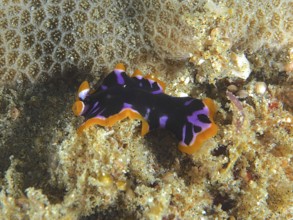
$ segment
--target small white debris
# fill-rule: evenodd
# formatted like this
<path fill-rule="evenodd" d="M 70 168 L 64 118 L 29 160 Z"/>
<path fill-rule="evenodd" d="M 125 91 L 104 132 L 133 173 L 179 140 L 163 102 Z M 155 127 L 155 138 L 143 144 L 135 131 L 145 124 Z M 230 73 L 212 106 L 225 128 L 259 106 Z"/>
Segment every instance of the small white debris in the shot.
<path fill-rule="evenodd" d="M 184 81 L 185 86 L 186 85 L 189 84 L 190 80 L 190 78 L 188 76 Z"/>
<path fill-rule="evenodd" d="M 188 94 L 183 92 L 179 92 L 179 97 L 188 97 Z"/>
<path fill-rule="evenodd" d="M 231 58 L 234 64 L 235 69 L 232 69 L 231 74 L 235 76 L 243 79 L 246 80 L 249 76 L 251 72 L 251 70 L 249 62 L 245 56 L 244 54 L 238 54 L 232 53 Z"/>
<path fill-rule="evenodd" d="M 204 63 L 205 61 L 206 60 L 202 58 L 201 57 L 198 61 L 197 65 L 200 65 Z"/>
<path fill-rule="evenodd" d="M 255 85 L 255 90 L 256 94 L 257 94 L 261 95 L 265 93 L 267 88 L 266 84 L 263 82 L 256 82 Z"/>

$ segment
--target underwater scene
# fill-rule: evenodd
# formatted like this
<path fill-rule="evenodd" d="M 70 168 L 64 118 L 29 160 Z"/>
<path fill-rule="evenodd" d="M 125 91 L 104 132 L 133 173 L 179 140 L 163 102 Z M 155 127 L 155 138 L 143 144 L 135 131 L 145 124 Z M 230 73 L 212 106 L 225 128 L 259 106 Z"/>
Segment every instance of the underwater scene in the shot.
<path fill-rule="evenodd" d="M 122 220 L 137 219 L 163 220 L 256 219 L 293 219 L 293 2 L 289 0 L 261 0 L 257 1 L 215 0 L 0 0 L 0 219 Z"/>

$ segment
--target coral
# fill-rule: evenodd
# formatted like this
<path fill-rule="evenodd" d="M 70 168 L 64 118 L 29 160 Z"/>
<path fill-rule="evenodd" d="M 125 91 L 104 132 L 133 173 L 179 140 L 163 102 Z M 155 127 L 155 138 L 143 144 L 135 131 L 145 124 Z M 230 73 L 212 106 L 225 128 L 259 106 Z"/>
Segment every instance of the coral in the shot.
<path fill-rule="evenodd" d="M 232 78 L 238 77 L 246 79 L 251 71 L 263 71 L 269 76 L 273 71 L 280 72 L 290 68 L 291 59 L 288 59 L 292 50 L 293 40 L 292 34 L 293 29 L 292 10 L 287 10 L 293 6 L 291 1 L 247 1 L 243 2 L 235 1 L 215 1 L 209 0 L 204 2 L 201 14 L 190 15 L 186 20 L 194 26 L 196 31 L 194 35 L 198 41 L 198 46 L 191 54 L 191 60 L 198 68 L 199 74 L 196 78 L 201 82 L 205 81 L 208 74 L 208 81 L 214 83 L 216 79 L 225 77 Z M 253 68 L 250 70 L 249 66 L 244 67 L 239 63 L 235 62 L 235 58 L 243 56 L 244 61 L 253 64 Z M 200 17 L 204 19 L 197 19 Z"/>
<path fill-rule="evenodd" d="M 169 57 L 175 57 L 181 49 L 186 47 L 188 43 L 178 37 L 181 33 L 192 34 L 177 15 L 182 11 L 186 11 L 179 2 L 141 1 L 91 1 L 83 0 L 78 3 L 72 0 L 56 1 L 7 1 L 2 2 L 1 9 L 0 25 L 1 29 L 0 36 L 1 59 L 0 76 L 3 82 L 7 83 L 14 82 L 22 83 L 23 80 L 20 75 L 32 82 L 43 81 L 50 77 L 77 69 L 81 72 L 94 73 L 100 70 L 110 70 L 117 62 L 122 61 L 127 64 L 155 66 L 164 66 L 162 59 Z M 147 61 L 148 56 L 151 60 Z"/>
<path fill-rule="evenodd" d="M 207 81 L 214 84 L 216 79 L 226 77 L 233 78 L 240 77 L 246 79 L 250 72 L 267 66 L 269 61 L 279 70 L 289 70 L 291 61 L 288 57 L 292 47 L 292 10 L 286 10 L 293 6 L 290 1 L 272 1 L 263 0 L 259 2 L 250 1 L 245 3 L 236 1 L 183 1 L 169 0 L 165 1 L 151 0 L 128 1 L 124 0 L 116 1 L 107 0 L 97 1 L 84 0 L 77 2 L 71 0 L 53 1 L 20 1 L 4 0 L 0 7 L 0 55 L 1 59 L 0 76 L 4 83 L 16 82 L 21 83 L 25 80 L 33 82 L 60 75 L 65 72 L 85 72 L 95 74 L 101 70 L 109 71 L 115 63 L 123 61 L 130 66 L 142 67 L 142 69 L 162 70 L 166 72 L 169 65 L 176 66 L 176 62 L 171 63 L 166 61 L 183 61 L 190 57 L 199 72 L 197 80 L 201 82 Z M 248 60 L 253 64 L 253 70 L 246 64 Z M 271 61 L 267 60 L 267 56 L 272 57 Z"/>

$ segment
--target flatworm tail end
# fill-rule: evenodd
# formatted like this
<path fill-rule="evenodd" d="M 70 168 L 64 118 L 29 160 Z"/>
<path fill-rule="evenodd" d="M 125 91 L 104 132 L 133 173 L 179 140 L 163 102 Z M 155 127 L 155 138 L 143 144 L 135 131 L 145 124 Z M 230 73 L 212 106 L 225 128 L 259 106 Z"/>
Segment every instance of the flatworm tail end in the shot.
<path fill-rule="evenodd" d="M 209 114 L 208 117 L 211 122 L 210 126 L 205 130 L 202 131 L 198 134 L 197 135 L 195 139 L 191 145 L 187 146 L 180 143 L 178 147 L 180 151 L 188 154 L 192 154 L 199 150 L 203 143 L 208 139 L 216 135 L 218 130 L 218 126 L 215 124 L 213 119 L 214 115 L 216 112 L 216 107 L 214 103 L 211 99 L 207 98 L 203 99 L 203 101 L 206 107 L 207 106 L 209 110 Z"/>
<path fill-rule="evenodd" d="M 83 115 L 82 114 L 84 110 L 85 106 L 83 102 L 84 99 L 89 95 L 91 91 L 90 90 L 89 83 L 86 81 L 83 81 L 79 87 L 78 92 L 76 98 L 76 102 L 73 104 L 72 109 L 73 113 L 77 116 Z"/>
<path fill-rule="evenodd" d="M 84 109 L 84 103 L 81 101 L 77 101 L 73 104 L 72 108 L 72 112 L 73 110 L 74 115 L 79 116 L 81 115 Z"/>
<path fill-rule="evenodd" d="M 213 99 L 208 98 L 204 98 L 206 99 L 203 99 L 204 104 L 208 107 L 209 111 L 209 117 L 212 122 L 214 122 L 213 119 L 215 112 L 216 114 L 217 109 L 213 101 L 211 100 Z"/>

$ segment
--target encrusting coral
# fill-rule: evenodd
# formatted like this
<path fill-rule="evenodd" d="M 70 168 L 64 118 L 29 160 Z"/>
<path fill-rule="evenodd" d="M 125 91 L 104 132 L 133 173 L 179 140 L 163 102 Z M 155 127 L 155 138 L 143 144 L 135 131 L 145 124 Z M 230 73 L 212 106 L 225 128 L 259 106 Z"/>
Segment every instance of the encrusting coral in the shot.
<path fill-rule="evenodd" d="M 80 1 L 66 0 L 59 1 L 53 0 L 15 1 L 3 0 L 0 7 L 0 63 L 0 77 L 4 84 L 15 82 L 21 83 L 25 80 L 34 82 L 63 74 L 69 72 L 96 73 L 101 70 L 109 71 L 115 64 L 122 61 L 131 66 L 166 72 L 169 64 L 171 68 L 179 61 L 190 59 L 196 66 L 199 72 L 197 79 L 202 82 L 207 80 L 214 83 L 216 79 L 227 77 L 233 78 L 238 77 L 246 79 L 251 71 L 266 67 L 268 62 L 279 71 L 287 70 L 293 60 L 288 57 L 292 50 L 292 9 L 292 2 L 283 0 L 270 1 L 264 0 L 259 2 L 249 1 L 242 2 L 234 1 L 183 1 L 169 0 L 165 1 L 153 0 L 128 1 L 124 0 L 116 1 L 103 0 L 99 1 L 92 1 L 84 0 Z M 166 59 L 175 62 L 175 64 L 166 63 Z M 265 72 L 272 72 L 267 67 Z M 250 68 L 249 61 L 254 65 Z M 270 56 L 272 61 L 267 61 Z"/>
<path fill-rule="evenodd" d="M 230 78 L 237 77 L 244 79 L 248 77 L 251 71 L 262 71 L 269 75 L 274 71 L 286 71 L 286 66 L 292 63 L 291 53 L 293 45 L 293 39 L 292 35 L 293 29 L 292 10 L 287 10 L 293 7 L 292 2 L 279 0 L 273 1 L 225 1 L 213 1 L 209 0 L 203 2 L 202 13 L 193 15 L 186 18 L 189 23 L 195 28 L 194 37 L 197 41 L 197 47 L 191 54 L 191 62 L 198 66 L 199 75 L 197 77 L 199 81 L 205 81 L 207 77 L 210 82 L 214 82 L 215 79 L 226 77 Z M 249 62 L 254 65 L 249 66 Z"/>
<path fill-rule="evenodd" d="M 32 1 L 3 1 L 0 7 L 1 16 L 0 20 L 1 30 L 0 34 L 1 62 L 0 76 L 5 84 L 15 80 L 20 83 L 25 79 L 34 82 L 39 79 L 46 80 L 47 77 L 53 77 L 62 73 L 77 70 L 81 72 L 93 73 L 104 68 L 108 70 L 120 61 L 138 65 L 145 62 L 154 65 L 158 64 L 166 56 L 166 52 L 180 51 L 186 42 L 182 39 L 178 39 L 181 33 L 186 32 L 187 26 L 183 24 L 177 16 L 180 12 L 186 10 L 179 3 L 154 1 L 90 1 L 84 0 L 77 2 L 72 0 L 56 1 L 47 1 L 36 0 Z M 148 57 L 152 60 L 146 62 Z M 190 30 L 189 35 L 193 34 Z"/>

